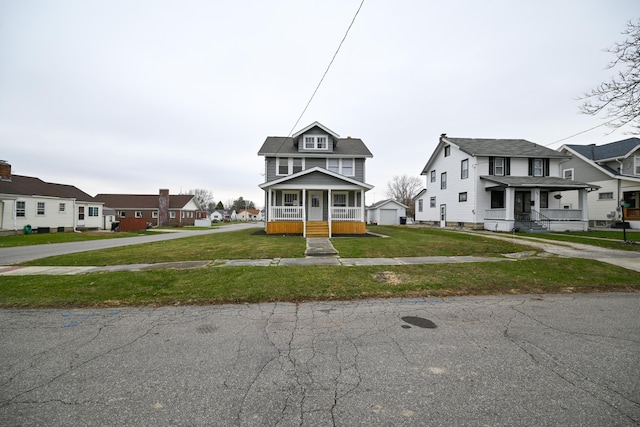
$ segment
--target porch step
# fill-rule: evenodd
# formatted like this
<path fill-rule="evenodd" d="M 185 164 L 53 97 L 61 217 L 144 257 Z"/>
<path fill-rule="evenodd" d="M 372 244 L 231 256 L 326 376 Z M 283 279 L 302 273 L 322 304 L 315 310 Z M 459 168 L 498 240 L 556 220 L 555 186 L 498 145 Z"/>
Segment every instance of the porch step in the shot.
<path fill-rule="evenodd" d="M 329 227 L 328 222 L 318 221 L 313 222 L 307 222 L 306 227 L 306 237 L 329 237 Z"/>
<path fill-rule="evenodd" d="M 520 232 L 533 233 L 549 233 L 549 230 L 543 226 L 533 221 L 516 221 L 515 226 L 517 228 L 519 228 Z"/>

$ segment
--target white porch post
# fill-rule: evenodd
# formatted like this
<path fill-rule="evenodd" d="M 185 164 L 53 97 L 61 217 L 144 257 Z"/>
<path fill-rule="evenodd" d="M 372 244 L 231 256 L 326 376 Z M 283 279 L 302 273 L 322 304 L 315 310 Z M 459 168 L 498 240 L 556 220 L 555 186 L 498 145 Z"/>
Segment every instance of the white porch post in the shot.
<path fill-rule="evenodd" d="M 269 189 L 268 196 L 268 201 L 267 216 L 267 220 L 266 222 L 270 222 L 272 219 L 272 199 L 273 195 L 272 194 L 273 190 L 271 189 Z M 266 223 L 265 224 L 266 227 Z"/>
<path fill-rule="evenodd" d="M 514 220 L 514 210 L 515 190 L 511 187 L 507 187 L 505 190 L 505 220 L 510 221 Z"/>
<path fill-rule="evenodd" d="M 328 220 L 329 234 L 329 238 L 333 237 L 332 236 L 332 193 L 331 189 L 328 189 Z"/>
<path fill-rule="evenodd" d="M 533 191 L 533 196 L 534 208 L 533 210 L 538 213 L 532 216 L 532 219 L 536 220 L 540 219 L 539 214 L 541 213 L 541 209 L 540 200 L 541 200 L 540 196 L 540 192 L 541 192 L 539 188 L 535 188 Z"/>
<path fill-rule="evenodd" d="M 581 190 L 578 190 L 579 194 L 579 208 L 581 212 L 582 221 L 586 221 L 588 227 L 588 194 L 587 190 L 583 189 L 579 189 Z"/>
<path fill-rule="evenodd" d="M 307 216 L 306 207 L 306 189 L 302 188 L 302 211 L 303 231 L 303 237 L 306 237 L 306 220 Z"/>
<path fill-rule="evenodd" d="M 364 199 L 365 201 L 364 196 L 365 198 L 364 190 L 361 189 L 360 191 L 361 197 L 361 216 L 362 222 L 365 222 L 365 209 L 364 204 L 365 206 Z"/>

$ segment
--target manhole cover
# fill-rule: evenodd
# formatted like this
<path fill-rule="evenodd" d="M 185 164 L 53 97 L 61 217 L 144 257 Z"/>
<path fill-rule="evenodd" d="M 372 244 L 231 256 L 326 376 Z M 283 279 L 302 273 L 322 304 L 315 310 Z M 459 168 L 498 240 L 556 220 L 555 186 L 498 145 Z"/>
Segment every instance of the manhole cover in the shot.
<path fill-rule="evenodd" d="M 403 316 L 405 317 L 401 317 L 401 320 L 411 325 L 416 326 L 422 328 L 431 328 L 429 329 L 436 328 L 436 327 L 435 323 L 427 319 L 421 317 L 413 316 Z M 404 329 L 407 325 L 401 325 Z"/>

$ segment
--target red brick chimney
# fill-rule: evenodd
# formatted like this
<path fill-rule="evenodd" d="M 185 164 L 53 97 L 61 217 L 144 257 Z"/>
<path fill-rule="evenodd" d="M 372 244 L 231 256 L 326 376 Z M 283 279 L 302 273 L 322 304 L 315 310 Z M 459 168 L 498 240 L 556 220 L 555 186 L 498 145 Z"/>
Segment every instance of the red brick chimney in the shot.
<path fill-rule="evenodd" d="M 163 226 L 169 224 L 169 208 L 170 204 L 169 191 L 168 189 L 160 189 L 159 192 L 158 215 L 158 226 Z"/>
<path fill-rule="evenodd" d="M 11 181 L 11 166 L 8 162 L 4 160 L 0 160 L 0 180 L 5 181 Z"/>

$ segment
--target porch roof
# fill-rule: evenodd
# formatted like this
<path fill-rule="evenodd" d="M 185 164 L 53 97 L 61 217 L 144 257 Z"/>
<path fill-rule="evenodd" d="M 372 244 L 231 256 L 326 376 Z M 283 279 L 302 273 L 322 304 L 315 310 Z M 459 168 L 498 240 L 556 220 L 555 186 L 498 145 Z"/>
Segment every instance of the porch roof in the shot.
<path fill-rule="evenodd" d="M 480 179 L 487 181 L 486 190 L 511 187 L 518 188 L 543 188 L 552 191 L 560 191 L 586 189 L 599 189 L 599 186 L 587 183 L 555 177 L 507 176 L 480 176 Z"/>
<path fill-rule="evenodd" d="M 286 184 L 296 184 L 296 180 L 300 181 L 300 178 L 314 174 L 322 174 L 329 178 L 337 184 L 334 185 L 346 184 L 356 186 L 363 189 L 369 190 L 375 187 L 371 185 L 319 167 L 312 167 L 314 168 L 304 170 L 278 179 L 260 184 L 259 187 L 264 190 L 277 185 Z M 331 188 L 331 184 L 325 186 Z M 301 187 L 306 185 L 301 183 Z"/>

